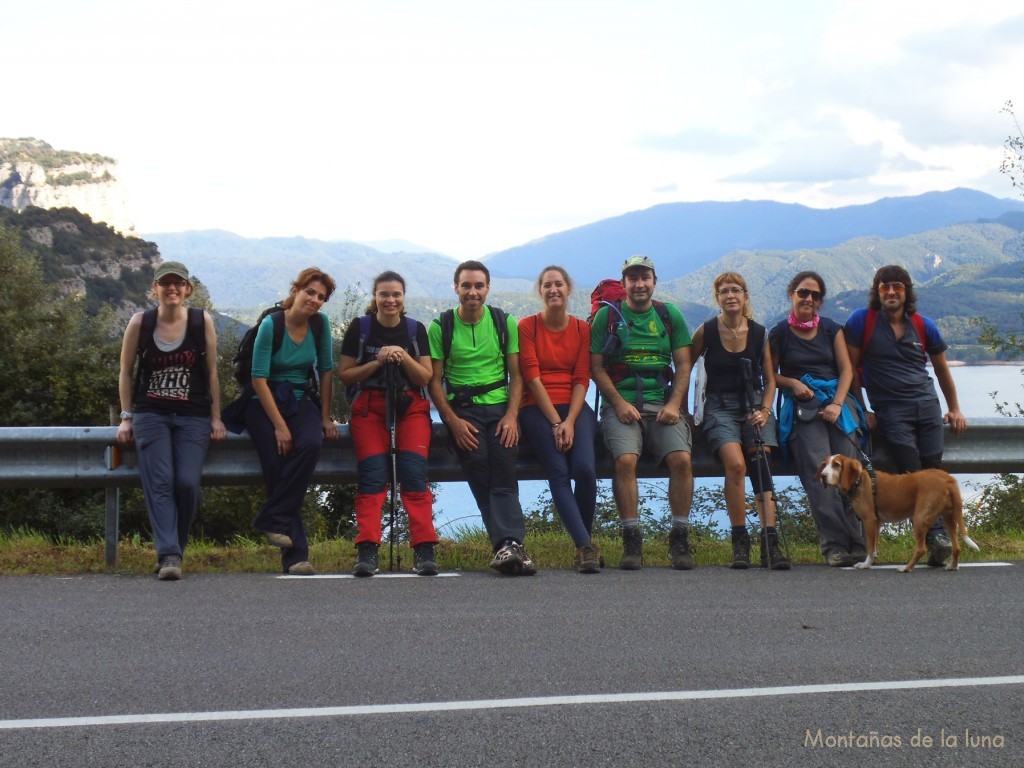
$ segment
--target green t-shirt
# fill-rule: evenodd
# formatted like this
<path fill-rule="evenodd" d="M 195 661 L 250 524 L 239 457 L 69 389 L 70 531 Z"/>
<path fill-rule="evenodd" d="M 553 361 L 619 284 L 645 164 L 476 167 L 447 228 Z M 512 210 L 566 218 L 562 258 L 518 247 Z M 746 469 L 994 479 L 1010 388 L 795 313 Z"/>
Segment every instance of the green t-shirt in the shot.
<path fill-rule="evenodd" d="M 624 300 L 619 308 L 628 326 L 617 325 L 615 332 L 621 341 L 618 349 L 605 357 L 604 363 L 620 394 L 630 403 L 636 403 L 636 382 L 634 374 L 640 374 L 643 381 L 643 395 L 645 402 L 663 401 L 666 393 L 656 378 L 664 368 L 673 364 L 672 351 L 692 344 L 692 339 L 686 322 L 678 308 L 671 304 L 665 304 L 671 322 L 672 332 L 670 337 L 653 305 L 646 312 L 634 312 Z M 590 352 L 594 354 L 601 354 L 607 336 L 609 307 L 603 306 L 593 320 Z"/>
<path fill-rule="evenodd" d="M 454 325 L 450 357 L 445 363 L 445 374 L 449 387 L 478 386 L 505 379 L 505 362 L 494 322 L 489 309 L 486 305 L 481 321 L 469 325 L 459 318 L 458 311 L 454 312 Z M 443 360 L 442 328 L 438 317 L 429 324 L 428 333 L 431 359 Z M 508 399 L 507 387 L 501 387 L 474 397 L 473 402 L 479 405 L 489 405 L 505 403 Z M 518 329 L 516 319 L 509 314 L 507 318 L 508 336 L 507 354 L 519 354 Z"/>

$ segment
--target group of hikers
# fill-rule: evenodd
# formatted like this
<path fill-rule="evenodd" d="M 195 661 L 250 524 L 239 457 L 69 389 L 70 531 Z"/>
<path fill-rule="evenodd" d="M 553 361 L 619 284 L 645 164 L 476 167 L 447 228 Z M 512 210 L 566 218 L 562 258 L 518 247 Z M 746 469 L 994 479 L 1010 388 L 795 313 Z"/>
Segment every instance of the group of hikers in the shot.
<path fill-rule="evenodd" d="M 693 433 L 698 427 L 723 467 L 725 504 L 731 527 L 731 569 L 751 567 L 745 485 L 749 477 L 760 522 L 760 564 L 783 571 L 791 566 L 778 538 L 770 465 L 773 449 L 787 452 L 805 489 L 826 564 L 847 567 L 867 557 L 859 520 L 838 491 L 820 486 L 814 475 L 823 457 L 838 453 L 856 458 L 868 429 L 881 432 L 899 473 L 942 465 L 944 421 L 959 435 L 967 427 L 945 356 L 947 347 L 933 321 L 917 313 L 913 281 L 902 266 L 883 266 L 874 275 L 867 308 L 856 310 L 843 326 L 819 314 L 827 293 L 823 278 L 813 271 L 798 272 L 789 283 L 790 314 L 769 330 L 754 320 L 746 280 L 737 272 L 724 272 L 713 280 L 713 298 L 721 312 L 692 330 L 677 307 L 654 298 L 658 278 L 653 260 L 639 255 L 626 258 L 617 283 L 587 321 L 568 313 L 573 281 L 560 265 L 543 268 L 535 284 L 544 309 L 520 320 L 487 303 L 491 274 L 481 261 L 464 261 L 453 273 L 458 304 L 426 325 L 405 315 L 406 280 L 393 270 L 376 276 L 366 313 L 347 324 L 336 370 L 350 397 L 350 431 L 358 465 L 355 576 L 377 573 L 387 490 L 399 488 L 417 575 L 436 575 L 436 536 L 427 472 L 432 400 L 467 479 L 492 547 L 491 567 L 504 575 L 534 575 L 538 569 L 524 548 L 526 528 L 515 475 L 519 446 L 525 440 L 548 477 L 555 509 L 575 547 L 575 569 L 597 574 L 605 562 L 592 536 L 596 502 L 595 442 L 599 431 L 613 461 L 613 491 L 622 526 L 621 570 L 638 570 L 644 562 L 637 476 L 639 458 L 647 454 L 668 473 L 669 554 L 675 570 L 695 568 L 688 522 L 693 493 Z M 325 439 L 337 438 L 338 426 L 330 416 L 335 365 L 330 321 L 322 308 L 336 290 L 336 280 L 313 266 L 297 275 L 286 298 L 259 322 L 244 362 L 246 389 L 222 414 L 216 360 L 216 333 L 209 313 L 185 306 L 194 289 L 187 268 L 178 262 L 162 262 L 155 271 L 153 289 L 158 306 L 130 318 L 121 351 L 119 443 L 134 443 L 162 581 L 179 579 L 191 523 L 199 506 L 201 469 L 210 440 L 224 439 L 227 431 L 247 430 L 259 457 L 267 493 L 252 526 L 280 551 L 284 574 L 314 575 L 300 511 Z M 941 519 L 927 535 L 929 565 L 942 565 L 952 552 Z M 600 418 L 585 400 L 591 379 L 601 394 Z M 929 358 L 947 406 L 944 414 L 925 365 Z M 701 370 L 692 410 L 688 395 L 692 373 L 699 360 Z"/>

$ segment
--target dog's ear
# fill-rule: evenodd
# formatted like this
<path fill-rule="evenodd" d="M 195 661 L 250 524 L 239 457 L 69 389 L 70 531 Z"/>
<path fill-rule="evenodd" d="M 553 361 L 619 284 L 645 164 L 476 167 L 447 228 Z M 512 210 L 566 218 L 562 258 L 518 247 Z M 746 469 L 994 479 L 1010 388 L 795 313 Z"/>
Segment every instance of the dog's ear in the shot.
<path fill-rule="evenodd" d="M 820 480 L 822 477 L 823 473 L 832 457 L 833 456 L 828 456 L 820 463 L 817 470 L 815 475 L 815 479 Z"/>
<path fill-rule="evenodd" d="M 842 488 L 847 489 L 851 488 L 859 479 L 863 470 L 861 463 L 858 460 L 843 456 L 836 458 L 841 462 L 842 468 L 840 478 L 840 484 Z"/>

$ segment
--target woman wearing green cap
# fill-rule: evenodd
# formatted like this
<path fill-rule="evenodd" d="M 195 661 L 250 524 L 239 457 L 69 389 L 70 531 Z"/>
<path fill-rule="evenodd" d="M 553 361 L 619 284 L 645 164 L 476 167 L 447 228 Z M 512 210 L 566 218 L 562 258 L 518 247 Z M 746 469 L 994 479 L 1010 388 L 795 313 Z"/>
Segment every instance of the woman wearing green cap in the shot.
<path fill-rule="evenodd" d="M 125 329 L 120 360 L 119 391 L 121 410 L 117 439 L 121 445 L 135 443 L 138 466 L 158 560 L 158 577 L 162 580 L 178 580 L 181 576 L 181 559 L 200 498 L 200 476 L 210 439 L 221 440 L 227 435 L 220 413 L 215 329 L 211 317 L 203 309 L 185 307 L 194 290 L 187 268 L 177 262 L 162 262 L 155 271 L 152 295 L 158 300 L 158 307 L 134 314 Z"/>

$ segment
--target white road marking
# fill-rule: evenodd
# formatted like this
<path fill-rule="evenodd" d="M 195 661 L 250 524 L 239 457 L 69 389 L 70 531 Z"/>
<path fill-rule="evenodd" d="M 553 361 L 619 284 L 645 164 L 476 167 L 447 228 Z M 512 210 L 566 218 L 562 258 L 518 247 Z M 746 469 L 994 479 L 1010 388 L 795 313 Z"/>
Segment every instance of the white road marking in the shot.
<path fill-rule="evenodd" d="M 670 691 L 474 700 L 287 709 L 164 713 L 83 717 L 0 720 L 0 730 L 56 728 L 140 724 L 309 718 L 420 713 L 438 713 L 476 710 L 528 708 L 573 705 L 600 705 L 641 702 L 661 702 L 867 692 L 876 691 L 974 687 L 1024 684 L 1024 675 L 1009 676 L 846 683 L 712 690 Z"/>
<path fill-rule="evenodd" d="M 1010 567 L 1014 563 L 997 561 L 989 562 L 977 562 L 967 563 L 961 561 L 958 565 L 959 569 L 970 568 L 999 567 Z M 876 562 L 871 565 L 870 569 L 855 569 L 858 570 L 878 570 L 885 569 L 896 570 L 903 567 L 904 564 L 888 564 L 880 565 Z M 913 570 L 918 571 L 927 572 L 931 570 L 941 571 L 945 568 L 934 568 L 927 566 L 923 566 L 919 563 Z M 852 567 L 844 567 L 843 570 L 856 570 Z"/>
<path fill-rule="evenodd" d="M 415 578 L 424 579 L 448 577 L 455 577 L 460 575 L 460 573 L 454 572 L 449 572 L 439 573 L 432 577 L 419 576 L 414 573 L 391 573 L 383 571 L 376 574 L 372 577 L 356 577 L 351 574 L 319 574 L 308 576 L 287 575 L 283 574 L 275 577 L 279 579 L 294 580 L 329 579 L 353 579 L 366 580 L 369 578 L 376 579 Z"/>

